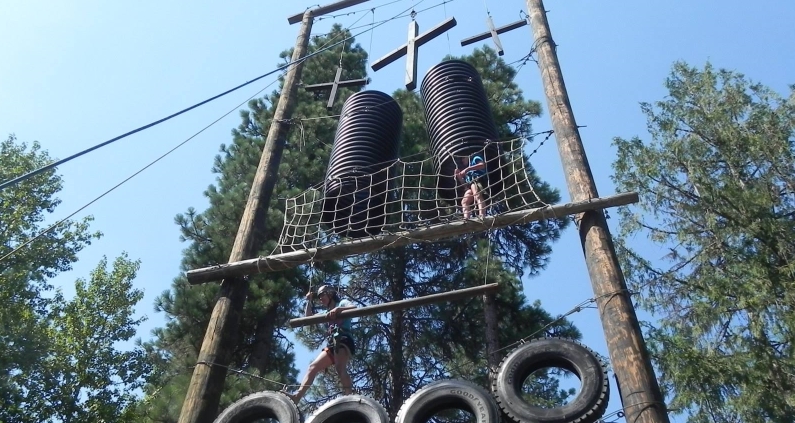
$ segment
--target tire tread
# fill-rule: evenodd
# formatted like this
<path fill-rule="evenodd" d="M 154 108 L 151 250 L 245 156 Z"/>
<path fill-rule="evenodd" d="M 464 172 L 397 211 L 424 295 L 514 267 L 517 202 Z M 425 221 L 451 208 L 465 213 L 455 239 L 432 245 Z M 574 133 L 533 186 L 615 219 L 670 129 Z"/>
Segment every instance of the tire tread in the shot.
<path fill-rule="evenodd" d="M 593 423 L 598 421 L 604 414 L 607 408 L 609 400 L 609 380 L 607 376 L 607 369 L 604 362 L 592 349 L 580 342 L 569 338 L 554 338 L 545 337 L 541 338 L 535 338 L 520 345 L 503 357 L 498 368 L 501 372 L 504 364 L 512 355 L 514 351 L 524 347 L 526 344 L 536 342 L 543 340 L 557 340 L 574 344 L 584 349 L 600 363 L 603 376 L 600 389 L 598 391 L 598 397 L 591 408 L 572 420 L 566 420 L 567 423 Z M 499 375 L 492 381 L 492 390 L 496 403 L 505 415 L 515 422 L 520 423 L 537 423 L 537 422 L 523 420 L 521 416 L 517 416 L 512 410 L 512 408 L 506 405 L 504 400 L 499 393 L 498 387 Z"/>

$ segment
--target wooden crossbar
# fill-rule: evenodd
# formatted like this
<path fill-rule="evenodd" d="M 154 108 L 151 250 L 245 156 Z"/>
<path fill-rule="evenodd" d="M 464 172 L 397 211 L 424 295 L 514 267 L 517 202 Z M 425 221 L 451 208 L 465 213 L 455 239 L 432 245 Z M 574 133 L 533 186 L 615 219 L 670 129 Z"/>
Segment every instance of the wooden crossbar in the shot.
<path fill-rule="evenodd" d="M 423 34 L 419 34 L 419 27 L 417 23 L 413 18 L 409 24 L 408 39 L 407 43 L 390 52 L 390 53 L 372 63 L 371 68 L 375 71 L 379 70 L 403 56 L 407 56 L 405 82 L 407 91 L 412 91 L 416 88 L 417 78 L 417 64 L 418 48 L 433 39 L 444 33 L 458 24 L 455 18 L 451 17 Z"/>
<path fill-rule="evenodd" d="M 338 66 L 333 82 L 309 85 L 304 87 L 306 91 L 318 91 L 328 89 L 330 92 L 327 104 L 327 110 L 332 110 L 337 96 L 338 88 L 346 87 L 363 86 L 369 83 L 369 79 L 367 78 L 348 80 L 341 80 L 342 70 L 343 70 L 342 66 Z"/>
<path fill-rule="evenodd" d="M 594 198 L 586 201 L 553 205 L 524 210 L 510 212 L 494 216 L 488 216 L 480 220 L 464 220 L 432 225 L 418 229 L 363 238 L 326 246 L 261 257 L 225 264 L 191 270 L 186 273 L 189 284 L 199 284 L 219 280 L 230 277 L 280 271 L 296 267 L 314 261 L 338 260 L 350 256 L 374 251 L 382 248 L 403 246 L 421 242 L 426 242 L 505 227 L 510 225 L 527 223 L 544 219 L 560 217 L 584 212 L 635 203 L 639 200 L 637 192 L 630 192 L 607 197 Z"/>
<path fill-rule="evenodd" d="M 491 16 L 487 17 L 487 24 L 489 31 L 465 39 L 461 41 L 461 46 L 465 46 L 488 38 L 492 38 L 497 50 L 499 56 L 504 56 L 504 51 L 498 35 L 529 24 L 529 18 L 522 20 L 497 28 L 495 28 Z"/>
<path fill-rule="evenodd" d="M 312 10 L 314 18 L 316 17 L 346 8 L 355 5 L 363 3 L 370 0 L 343 0 L 334 3 L 318 7 Z M 299 13 L 288 17 L 288 23 L 291 25 L 296 23 L 301 22 L 303 16 L 305 12 L 301 12 Z"/>
<path fill-rule="evenodd" d="M 343 311 L 338 314 L 337 319 L 354 318 L 405 309 L 440 302 L 457 300 L 471 297 L 482 294 L 496 292 L 499 287 L 499 283 L 493 283 L 474 287 L 467 288 L 413 298 L 400 300 L 353 309 Z M 325 322 L 332 320 L 324 313 L 320 313 L 312 316 L 291 319 L 288 325 L 292 328 Z"/>

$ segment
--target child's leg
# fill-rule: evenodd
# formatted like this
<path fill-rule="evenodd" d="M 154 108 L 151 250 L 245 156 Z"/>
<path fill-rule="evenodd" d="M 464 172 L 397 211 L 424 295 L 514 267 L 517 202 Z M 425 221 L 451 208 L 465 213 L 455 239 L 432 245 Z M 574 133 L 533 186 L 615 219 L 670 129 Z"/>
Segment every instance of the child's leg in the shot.
<path fill-rule="evenodd" d="M 352 394 L 352 381 L 347 369 L 347 364 L 350 357 L 350 353 L 347 347 L 343 345 L 337 348 L 337 352 L 335 354 L 335 365 L 344 394 L 348 395 Z"/>
<path fill-rule="evenodd" d="M 469 217 L 470 212 L 469 207 L 474 201 L 473 193 L 471 189 L 467 189 L 461 202 L 462 206 L 463 216 L 465 219 Z"/>
<path fill-rule="evenodd" d="M 297 404 L 313 383 L 318 373 L 324 370 L 333 364 L 333 361 L 331 357 L 331 352 L 322 351 L 310 365 L 298 391 L 293 394 L 287 394 Z"/>
<path fill-rule="evenodd" d="M 481 217 L 485 217 L 485 209 L 484 200 L 481 192 L 478 187 L 478 183 L 473 183 L 471 188 L 473 195 L 474 199 L 477 204 L 479 215 Z"/>

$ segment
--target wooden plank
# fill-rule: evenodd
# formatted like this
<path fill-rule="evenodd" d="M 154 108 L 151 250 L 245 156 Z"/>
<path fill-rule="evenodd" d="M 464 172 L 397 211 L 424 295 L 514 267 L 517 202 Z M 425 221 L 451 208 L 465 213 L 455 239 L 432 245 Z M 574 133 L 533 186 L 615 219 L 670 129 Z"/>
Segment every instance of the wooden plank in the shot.
<path fill-rule="evenodd" d="M 461 46 L 465 46 L 473 43 L 485 40 L 493 36 L 490 30 L 489 31 L 461 40 Z M 500 34 L 519 28 L 528 24 L 527 20 L 521 20 L 495 29 L 496 34 Z"/>
<path fill-rule="evenodd" d="M 360 86 L 365 85 L 369 82 L 368 78 L 341 81 L 342 68 L 341 64 L 337 69 L 334 80 L 333 82 L 309 85 L 304 87 L 306 91 L 316 91 L 330 89 L 329 98 L 327 104 L 327 110 L 332 110 L 337 94 L 338 87 Z"/>
<path fill-rule="evenodd" d="M 383 57 L 375 61 L 371 66 L 374 72 L 379 70 L 403 56 L 407 54 L 407 44 L 405 44 L 388 53 Z"/>
<path fill-rule="evenodd" d="M 482 232 L 507 226 L 580 213 L 587 211 L 632 204 L 638 201 L 638 193 L 631 192 L 600 198 L 595 198 L 585 201 L 548 206 L 511 212 L 494 216 L 488 216 L 482 220 L 463 220 L 447 223 L 432 225 L 414 230 L 363 238 L 332 245 L 251 259 L 238 262 L 191 270 L 187 272 L 187 278 L 190 284 L 206 283 L 228 277 L 286 270 L 313 261 L 337 260 L 353 255 L 371 252 L 382 248 L 403 246 L 415 243 L 432 241 L 472 233 Z"/>
<path fill-rule="evenodd" d="M 417 47 L 421 46 L 444 33 L 457 25 L 457 21 L 454 17 L 450 17 L 443 22 L 437 25 L 431 29 L 417 37 L 416 41 Z"/>
<path fill-rule="evenodd" d="M 426 43 L 442 34 L 457 25 L 455 18 L 451 17 L 421 35 L 418 35 L 419 27 L 417 23 L 413 19 L 409 24 L 407 43 L 390 52 L 385 56 L 372 63 L 371 68 L 375 71 L 379 70 L 403 56 L 407 56 L 405 84 L 408 91 L 413 91 L 416 87 L 417 73 L 417 62 L 418 48 Z"/>
<path fill-rule="evenodd" d="M 423 305 L 447 301 L 451 301 L 468 298 L 483 294 L 496 292 L 499 288 L 499 283 L 492 283 L 479 286 L 462 289 L 419 297 L 395 301 L 348 310 L 340 312 L 336 319 L 361 317 L 415 307 Z M 316 324 L 332 320 L 324 313 L 319 313 L 312 316 L 303 317 L 289 320 L 289 326 L 292 328 Z"/>
<path fill-rule="evenodd" d="M 317 8 L 312 10 L 315 17 L 330 13 L 355 5 L 363 3 L 370 0 L 343 0 L 332 4 L 321 6 Z M 302 12 L 288 17 L 288 23 L 291 25 L 296 23 L 301 22 L 304 12 Z"/>
<path fill-rule="evenodd" d="M 359 79 L 340 81 L 337 85 L 340 87 L 348 87 L 365 85 L 370 82 L 370 78 L 363 78 Z M 321 83 L 308 85 L 303 88 L 307 91 L 313 91 L 329 89 L 334 83 L 332 82 L 330 83 Z"/>

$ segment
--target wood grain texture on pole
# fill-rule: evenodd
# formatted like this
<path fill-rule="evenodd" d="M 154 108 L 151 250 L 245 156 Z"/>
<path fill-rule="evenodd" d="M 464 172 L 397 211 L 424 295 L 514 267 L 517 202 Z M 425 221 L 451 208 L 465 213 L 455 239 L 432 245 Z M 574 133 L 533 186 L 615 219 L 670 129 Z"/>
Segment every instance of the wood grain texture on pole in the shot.
<path fill-rule="evenodd" d="M 269 131 L 230 256 L 230 263 L 257 255 L 259 246 L 264 242 L 262 226 L 276 181 L 276 176 L 284 148 L 289 119 L 294 109 L 297 88 L 304 62 L 298 60 L 306 55 L 313 19 L 312 11 L 307 11 L 304 16 L 291 60 L 295 65 L 289 67 L 285 75 L 279 102 L 276 107 Z M 179 423 L 211 423 L 217 414 L 218 406 L 226 375 L 230 357 L 228 349 L 235 345 L 240 318 L 248 289 L 248 283 L 241 278 L 229 278 L 222 281 L 220 296 L 213 310 L 211 317 L 180 415 Z"/>
<path fill-rule="evenodd" d="M 410 308 L 428 304 L 461 299 L 468 298 L 486 293 L 491 293 L 496 292 L 499 288 L 499 283 L 492 283 L 479 286 L 462 289 L 419 297 L 395 301 L 342 311 L 338 315 L 337 319 L 360 317 Z M 289 320 L 289 326 L 292 328 L 325 322 L 332 320 L 324 313 L 319 313 L 314 315 Z"/>
<path fill-rule="evenodd" d="M 590 210 L 631 204 L 638 201 L 638 194 L 633 192 L 601 198 L 595 198 L 575 203 L 560 204 L 510 212 L 498 215 L 485 217 L 482 221 L 474 220 L 461 220 L 453 222 L 432 225 L 413 230 L 358 239 L 328 246 L 301 250 L 275 255 L 244 260 L 237 262 L 191 270 L 186 273 L 189 283 L 198 284 L 219 280 L 223 278 L 286 270 L 313 261 L 339 260 L 352 255 L 370 252 L 387 247 L 397 247 L 422 242 L 429 242 L 470 233 L 477 233 L 517 224 L 522 224 L 537 220 L 561 217 Z"/>
<path fill-rule="evenodd" d="M 494 382 L 494 378 L 499 367 L 500 361 L 499 352 L 499 330 L 497 306 L 494 294 L 489 293 L 482 296 L 484 311 L 484 325 L 487 361 L 489 373 L 489 383 Z"/>
<path fill-rule="evenodd" d="M 668 423 L 669 419 L 664 402 L 637 319 L 633 304 L 617 259 L 611 235 L 603 211 L 587 211 L 575 216 L 589 274 L 596 297 L 612 366 L 618 379 L 626 420 L 635 423 Z M 571 199 L 574 202 L 599 197 L 596 188 L 570 104 L 542 0 L 527 0 L 527 4 L 542 80 Z"/>

